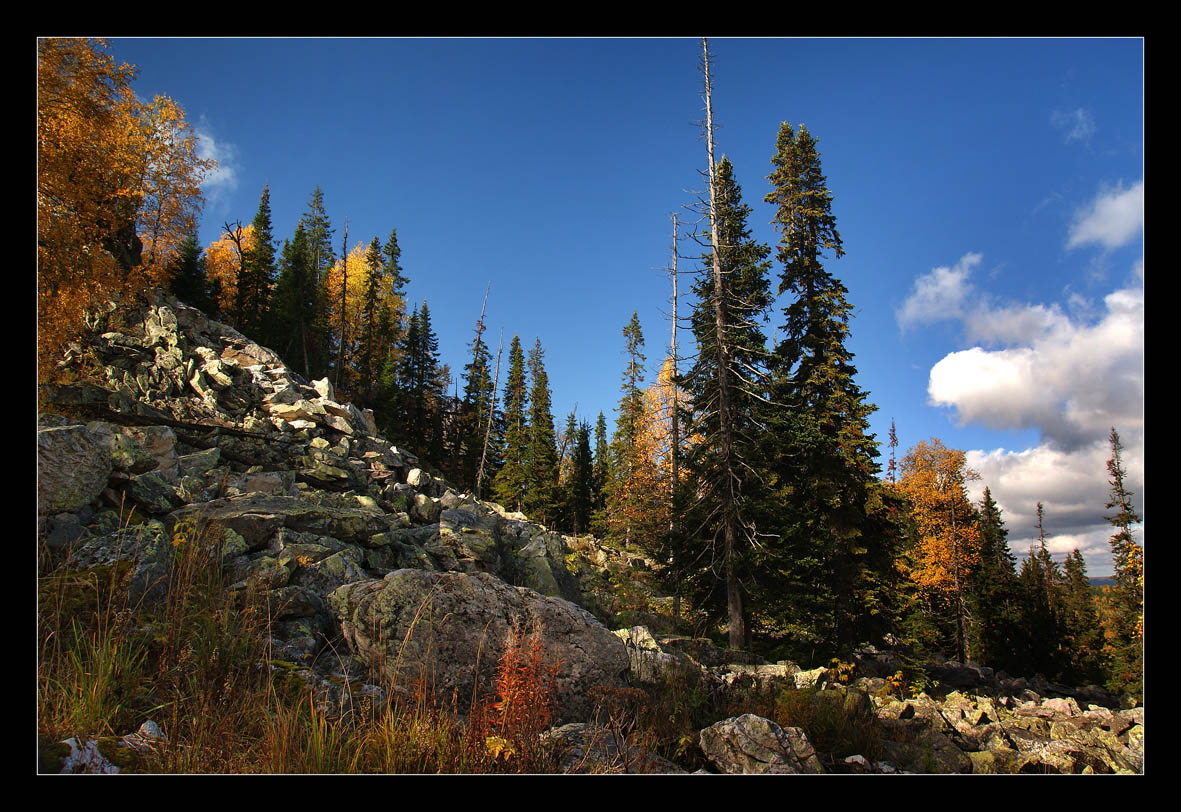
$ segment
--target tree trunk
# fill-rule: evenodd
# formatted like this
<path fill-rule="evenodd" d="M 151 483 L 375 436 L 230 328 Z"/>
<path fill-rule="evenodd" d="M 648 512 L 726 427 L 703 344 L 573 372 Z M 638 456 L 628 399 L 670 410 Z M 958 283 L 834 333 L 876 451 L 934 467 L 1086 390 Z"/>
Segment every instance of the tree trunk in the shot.
<path fill-rule="evenodd" d="M 733 433 L 725 314 L 723 305 L 724 281 L 721 267 L 716 192 L 711 87 L 707 38 L 703 38 L 709 193 L 709 214 L 712 252 L 714 322 L 715 326 L 719 424 L 719 459 L 721 477 L 722 521 L 730 649 L 739 649 L 745 645 L 746 640 L 742 593 L 736 569 L 738 537 L 733 450 Z"/>

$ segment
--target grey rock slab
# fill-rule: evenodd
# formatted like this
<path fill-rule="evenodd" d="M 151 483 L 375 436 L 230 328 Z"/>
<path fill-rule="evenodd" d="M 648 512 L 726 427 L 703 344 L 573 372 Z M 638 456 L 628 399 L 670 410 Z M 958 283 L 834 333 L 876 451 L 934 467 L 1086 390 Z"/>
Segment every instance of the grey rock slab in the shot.
<path fill-rule="evenodd" d="M 40 515 L 52 515 L 62 513 L 76 513 L 101 494 L 105 488 L 113 468 L 109 448 L 83 425 L 69 425 L 56 427 L 39 428 L 37 434 L 38 470 L 38 511 Z"/>
<path fill-rule="evenodd" d="M 557 723 L 586 720 L 594 706 L 587 693 L 596 686 L 623 688 L 629 661 L 622 642 L 585 610 L 569 602 L 510 585 L 487 573 L 433 572 L 405 569 L 391 572 L 382 579 L 346 584 L 329 595 L 329 608 L 338 616 L 343 636 L 355 654 L 379 667 L 384 677 L 405 690 L 425 679 L 444 700 L 456 695 L 461 705 L 467 707 L 474 693 L 489 689 L 513 628 L 538 629 L 548 662 L 558 664 L 555 689 Z"/>
<path fill-rule="evenodd" d="M 746 714 L 721 721 L 701 731 L 699 738 L 700 746 L 705 756 L 723 772 L 729 774 L 816 774 L 824 772 L 815 750 L 800 728 L 784 728 L 772 721 L 752 714 Z"/>

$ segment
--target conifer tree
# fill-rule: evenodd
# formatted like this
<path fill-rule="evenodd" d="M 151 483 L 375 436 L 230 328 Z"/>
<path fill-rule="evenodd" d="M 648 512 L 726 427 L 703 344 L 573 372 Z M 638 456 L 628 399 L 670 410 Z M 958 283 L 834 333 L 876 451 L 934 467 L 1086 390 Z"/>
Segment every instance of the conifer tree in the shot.
<path fill-rule="evenodd" d="M 418 310 L 412 313 L 404 339 L 403 353 L 397 375 L 397 388 L 395 393 L 397 421 L 389 436 L 437 465 L 443 461 L 443 421 L 447 382 L 450 376 L 439 363 L 437 338 L 432 328 L 428 303 L 424 301 Z"/>
<path fill-rule="evenodd" d="M 783 312 L 785 319 L 770 365 L 769 397 L 773 405 L 767 415 L 764 451 L 774 478 L 772 486 L 784 503 L 783 520 L 777 529 L 781 540 L 773 552 L 785 565 L 776 569 L 784 580 L 777 592 L 792 623 L 812 627 L 812 633 L 841 646 L 853 645 L 853 621 L 860 613 L 858 580 L 892 579 L 890 572 L 866 567 L 870 558 L 892 568 L 893 551 L 882 547 L 896 542 L 900 534 L 887 528 L 877 538 L 866 531 L 866 505 L 878 472 L 877 445 L 868 429 L 868 416 L 876 409 L 856 383 L 852 355 L 846 346 L 852 309 L 846 299 L 847 289 L 824 266 L 825 255 L 842 258 L 844 251 L 815 140 L 802 125 L 797 133 L 788 123 L 781 124 L 766 201 L 776 206 L 774 223 L 780 235 L 777 257 L 781 265 L 778 293 L 791 295 Z"/>
<path fill-rule="evenodd" d="M 404 270 L 400 263 L 402 252 L 398 242 L 396 229 L 391 229 L 391 234 L 382 249 L 385 260 L 384 270 L 385 274 L 391 281 L 392 289 L 394 293 L 401 295 L 405 286 L 409 281 L 402 272 Z"/>
<path fill-rule="evenodd" d="M 389 282 L 379 240 L 374 236 L 365 254 L 365 275 L 361 296 L 360 326 L 362 330 L 358 352 L 359 390 L 357 394 L 363 404 L 369 405 L 371 393 L 384 352 L 385 346 L 390 342 L 388 332 L 390 328 L 387 297 L 383 295 Z"/>
<path fill-rule="evenodd" d="M 301 220 L 292 239 L 285 242 L 280 255 L 279 272 L 271 309 L 271 345 L 291 366 L 300 368 L 309 379 L 312 373 L 311 361 L 322 340 L 317 334 L 316 313 L 322 309 L 320 297 L 321 289 L 315 276 L 306 231 Z"/>
<path fill-rule="evenodd" d="M 253 247 L 244 252 L 238 279 L 235 309 L 237 327 L 243 333 L 256 339 L 261 338 L 268 325 L 265 324 L 276 275 L 275 248 L 273 243 L 269 187 L 265 185 L 261 195 L 258 210 L 251 224 L 254 235 Z"/>
<path fill-rule="evenodd" d="M 609 535 L 625 545 L 632 541 L 632 503 L 643 496 L 636 492 L 633 474 L 638 464 L 636 442 L 644 407 L 644 393 L 641 386 L 644 376 L 644 340 L 637 312 L 633 310 L 633 315 L 623 330 L 627 360 L 623 375 L 616 430 L 610 448 L 610 463 L 606 485 L 606 501 Z"/>
<path fill-rule="evenodd" d="M 535 344 L 528 354 L 528 366 L 531 383 L 529 399 L 529 440 L 526 458 L 526 488 L 523 500 L 524 512 L 534 521 L 544 524 L 551 522 L 556 518 L 558 503 L 558 460 L 548 376 L 544 367 L 544 353 L 539 339 L 535 339 Z"/>
<path fill-rule="evenodd" d="M 1062 677 L 1069 685 L 1081 685 L 1094 684 L 1104 681 L 1107 671 L 1103 650 L 1104 638 L 1084 559 L 1077 547 L 1065 560 L 1063 570 L 1062 622 L 1066 655 L 1066 667 Z"/>
<path fill-rule="evenodd" d="M 313 379 L 325 377 L 329 372 L 331 353 L 327 314 L 327 291 L 326 287 L 329 271 L 336 259 L 332 242 L 333 228 L 324 206 L 324 197 L 321 188 L 317 186 L 300 221 L 304 227 L 308 247 L 310 284 L 315 285 L 314 304 L 301 316 L 306 324 L 305 355 L 306 377 Z"/>
<path fill-rule="evenodd" d="M 1125 482 L 1127 474 L 1124 468 L 1121 454 L 1123 447 L 1118 434 L 1113 426 L 1109 436 L 1111 455 L 1106 466 L 1109 474 L 1110 494 L 1106 507 L 1115 511 L 1106 518 L 1117 531 L 1110 537 L 1115 583 L 1111 590 L 1112 602 L 1112 650 L 1111 654 L 1113 673 L 1110 686 L 1113 690 L 1138 695 L 1142 689 L 1143 669 L 1144 567 L 1143 548 L 1135 540 L 1132 530 L 1141 520 L 1135 509 Z"/>
<path fill-rule="evenodd" d="M 888 437 L 888 443 L 890 450 L 890 459 L 887 468 L 887 475 L 891 484 L 896 484 L 897 480 L 897 466 L 895 453 L 898 443 L 895 427 L 894 419 L 892 417 L 891 425 Z"/>
<path fill-rule="evenodd" d="M 607 422 L 601 410 L 596 420 L 594 431 L 593 466 L 592 473 L 592 514 L 591 524 L 592 532 L 602 539 L 608 535 L 606 505 L 608 481 L 610 474 L 610 453 L 607 434 Z"/>
<path fill-rule="evenodd" d="M 571 533 L 578 535 L 588 532 L 590 524 L 593 477 L 593 463 L 590 444 L 590 426 L 583 420 L 575 430 L 569 475 L 566 485 L 566 501 Z"/>
<path fill-rule="evenodd" d="M 476 483 L 475 479 L 483 451 L 484 439 L 487 432 L 487 422 L 494 396 L 494 383 L 492 379 L 491 356 L 483 337 L 485 330 L 483 307 L 476 324 L 475 335 L 470 345 L 472 354 L 471 361 L 464 367 L 465 387 L 460 409 L 460 444 L 458 459 L 457 481 L 475 491 L 485 492 L 488 482 Z M 499 458 L 500 434 L 494 430 L 493 447 L 495 451 L 494 458 Z M 495 471 L 485 471 L 485 478 L 490 480 Z"/>
<path fill-rule="evenodd" d="M 1015 673 L 1021 673 L 1028 656 L 1029 645 L 1025 622 L 1021 613 L 1021 598 L 1017 580 L 1016 562 L 1007 544 L 1008 531 L 1004 524 L 1000 508 L 992 496 L 990 488 L 986 487 L 978 511 L 977 525 L 981 538 L 979 564 L 972 574 L 969 592 L 969 607 L 975 622 L 972 627 L 973 652 L 977 661 Z"/>
<path fill-rule="evenodd" d="M 1064 673 L 1068 662 L 1063 619 L 1063 592 L 1064 578 L 1061 569 L 1048 550 L 1044 525 L 1044 505 L 1039 501 L 1036 508 L 1038 537 L 1037 544 L 1031 545 L 1027 558 L 1023 560 L 1019 576 L 1027 636 L 1026 668 L 1047 678 L 1056 679 Z"/>
<path fill-rule="evenodd" d="M 518 335 L 514 335 L 510 345 L 508 373 L 503 396 L 505 429 L 504 463 L 493 481 L 493 499 L 511 511 L 521 511 L 525 500 L 529 432 L 527 423 L 528 393 L 524 355 Z"/>
<path fill-rule="evenodd" d="M 211 296 L 206 271 L 205 263 L 195 230 L 189 233 L 181 244 L 178 254 L 168 266 L 168 273 L 171 291 L 183 302 L 200 310 L 210 316 L 214 308 L 214 301 Z"/>
<path fill-rule="evenodd" d="M 692 418 L 687 433 L 697 438 L 685 457 L 685 469 L 696 491 L 683 525 L 696 542 L 684 549 L 691 559 L 678 564 L 677 570 L 696 572 L 696 605 L 726 618 L 730 648 L 738 649 L 749 645 L 749 596 L 755 585 L 751 553 L 760 540 L 755 499 L 765 487 L 758 479 L 755 440 L 758 400 L 765 387 L 761 371 L 765 366 L 765 337 L 760 329 L 770 302 L 767 277 L 769 248 L 752 240 L 747 225 L 749 209 L 743 202 L 729 159 L 715 163 L 708 44 L 703 40 L 710 236 L 705 269 L 694 288 L 698 301 L 690 320 L 699 354 L 683 380 Z"/>

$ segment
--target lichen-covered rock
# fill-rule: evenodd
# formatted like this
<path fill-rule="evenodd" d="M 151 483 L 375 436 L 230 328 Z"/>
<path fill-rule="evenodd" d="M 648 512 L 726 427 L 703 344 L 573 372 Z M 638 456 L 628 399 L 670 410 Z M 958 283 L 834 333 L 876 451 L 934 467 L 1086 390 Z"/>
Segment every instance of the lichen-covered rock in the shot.
<path fill-rule="evenodd" d="M 683 653 L 664 648 L 645 626 L 636 626 L 629 629 L 616 630 L 615 634 L 624 642 L 629 660 L 629 680 L 634 684 L 685 685 L 691 688 L 705 683 L 706 677 L 704 669 Z"/>
<path fill-rule="evenodd" d="M 38 463 L 38 514 L 43 515 L 77 512 L 99 496 L 106 487 L 113 468 L 109 449 L 83 425 L 65 425 L 61 426 L 38 428 L 37 437 Z"/>
<path fill-rule="evenodd" d="M 747 714 L 723 720 L 702 730 L 699 737 L 702 752 L 721 772 L 729 774 L 820 774 L 823 770 L 814 748 L 803 731 L 795 727 L 784 728 L 772 721 L 752 714 Z"/>
<path fill-rule="evenodd" d="M 583 609 L 569 602 L 508 585 L 488 573 L 439 573 L 420 570 L 397 570 L 380 579 L 347 584 L 330 593 L 329 606 L 338 618 L 344 639 L 355 653 L 378 668 L 387 680 L 407 691 L 422 679 L 442 698 L 450 699 L 454 691 L 465 708 L 473 691 L 489 688 L 513 625 L 539 629 L 548 660 L 559 664 L 555 693 L 558 722 L 584 720 L 593 708 L 588 693 L 593 686 L 624 687 L 628 661 L 622 642 Z"/>
<path fill-rule="evenodd" d="M 171 535 L 163 523 L 155 519 L 138 524 L 121 527 L 108 534 L 87 539 L 71 555 L 71 565 L 80 569 L 107 568 L 127 561 L 133 565 L 126 585 L 129 601 L 133 606 L 142 600 L 149 603 L 163 599 L 169 585 L 174 551 Z"/>
<path fill-rule="evenodd" d="M 680 766 L 638 746 L 624 747 L 613 732 L 602 726 L 582 722 L 566 724 L 552 729 L 543 734 L 543 743 L 555 759 L 557 772 L 564 774 L 601 773 L 656 774 L 682 774 L 687 773 Z"/>

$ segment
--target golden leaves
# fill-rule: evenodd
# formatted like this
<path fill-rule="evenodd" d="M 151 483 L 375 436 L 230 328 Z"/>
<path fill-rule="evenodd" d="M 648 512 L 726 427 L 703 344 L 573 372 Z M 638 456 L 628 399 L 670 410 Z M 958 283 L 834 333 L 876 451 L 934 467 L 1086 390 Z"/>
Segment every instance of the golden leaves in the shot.
<path fill-rule="evenodd" d="M 213 163 L 196 157 L 196 140 L 185 123 L 182 109 L 165 96 L 142 104 L 131 90 L 134 67 L 114 61 L 100 40 L 46 38 L 38 41 L 38 188 L 38 345 L 42 378 L 50 371 L 63 344 L 82 330 L 84 313 L 112 295 L 133 293 L 166 280 L 167 266 L 188 232 L 201 205 L 200 180 Z"/>
<path fill-rule="evenodd" d="M 964 488 L 965 481 L 978 478 L 978 474 L 966 467 L 964 451 L 947 448 L 937 439 L 917 444 L 902 460 L 898 490 L 908 498 L 912 507 L 911 514 L 918 532 L 918 540 L 912 555 L 911 578 L 923 591 L 950 594 L 958 589 L 964 577 L 978 562 L 982 537 L 977 526 L 970 521 L 971 509 Z"/>

